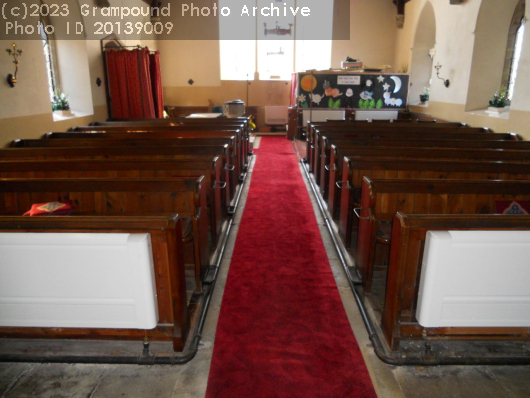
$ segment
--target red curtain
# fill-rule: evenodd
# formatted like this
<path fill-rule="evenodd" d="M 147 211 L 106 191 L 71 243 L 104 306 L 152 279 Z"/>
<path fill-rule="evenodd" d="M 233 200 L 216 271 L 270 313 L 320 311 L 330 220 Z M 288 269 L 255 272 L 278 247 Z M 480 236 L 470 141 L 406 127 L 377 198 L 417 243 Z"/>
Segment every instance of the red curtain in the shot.
<path fill-rule="evenodd" d="M 111 118 L 118 119 L 150 118 L 163 117 L 163 106 L 162 87 L 160 71 L 159 52 L 155 53 L 152 60 L 148 49 L 138 49 L 130 51 L 126 50 L 108 51 L 106 57 L 111 105 Z"/>

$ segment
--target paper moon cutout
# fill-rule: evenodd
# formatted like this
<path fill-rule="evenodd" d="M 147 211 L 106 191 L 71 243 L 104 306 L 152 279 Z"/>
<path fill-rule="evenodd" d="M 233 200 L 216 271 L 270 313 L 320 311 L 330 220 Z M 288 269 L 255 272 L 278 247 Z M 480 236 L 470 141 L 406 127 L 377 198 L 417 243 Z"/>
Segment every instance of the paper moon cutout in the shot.
<path fill-rule="evenodd" d="M 399 92 L 402 86 L 402 83 L 400 78 L 396 76 L 391 76 L 390 79 L 394 80 L 395 84 L 395 88 L 393 92 L 394 93 L 395 93 Z"/>

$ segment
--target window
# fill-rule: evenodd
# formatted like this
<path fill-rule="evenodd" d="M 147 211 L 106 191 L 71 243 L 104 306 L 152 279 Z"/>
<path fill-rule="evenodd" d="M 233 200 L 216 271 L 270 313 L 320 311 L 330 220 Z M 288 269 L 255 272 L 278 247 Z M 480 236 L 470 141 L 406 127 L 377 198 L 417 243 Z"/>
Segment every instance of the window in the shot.
<path fill-rule="evenodd" d="M 231 11 L 230 17 L 220 16 L 220 42 L 221 80 L 253 80 L 257 71 L 261 80 L 290 80 L 292 72 L 313 69 L 328 69 L 331 64 L 331 55 L 333 16 L 333 0 L 274 0 L 255 0 L 251 1 L 237 0 L 220 0 L 218 8 L 229 7 Z M 310 8 L 313 18 L 300 14 L 303 7 Z M 250 14 L 242 16 L 241 11 L 246 6 Z M 314 26 L 318 17 L 318 25 Z M 292 15 L 294 9 L 296 16 Z"/>
<path fill-rule="evenodd" d="M 44 55 L 47 74 L 49 93 L 51 103 L 53 101 L 58 85 L 56 69 L 53 43 L 45 32 L 43 23 L 39 22 L 40 29 Z"/>
<path fill-rule="evenodd" d="M 513 95 L 519 62 L 521 54 L 525 25 L 525 0 L 519 0 L 515 8 L 510 24 L 508 35 L 508 39 L 504 61 L 504 66 L 501 85 L 506 88 L 508 95 L 508 99 L 511 100 Z"/>
<path fill-rule="evenodd" d="M 521 55 L 522 47 L 523 40 L 525 27 L 524 22 L 522 22 L 518 29 L 516 35 L 515 44 L 513 53 L 514 53 L 511 64 L 510 71 L 508 86 L 507 90 L 508 92 L 508 99 L 510 100 L 512 99 L 515 85 L 515 81 L 517 76 L 518 67 Z"/>

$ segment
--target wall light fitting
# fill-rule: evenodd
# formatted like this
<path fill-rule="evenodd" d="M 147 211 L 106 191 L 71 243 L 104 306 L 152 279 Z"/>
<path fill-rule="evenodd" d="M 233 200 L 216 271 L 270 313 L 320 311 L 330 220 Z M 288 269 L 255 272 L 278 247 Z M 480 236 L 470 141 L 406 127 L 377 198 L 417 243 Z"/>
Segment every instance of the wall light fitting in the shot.
<path fill-rule="evenodd" d="M 18 66 L 19 62 L 18 57 L 22 55 L 23 51 L 19 49 L 18 51 L 15 43 L 13 43 L 11 48 L 6 49 L 6 53 L 7 52 L 9 56 L 13 56 L 14 60 L 13 62 L 16 66 L 14 75 L 12 74 L 8 74 L 7 79 L 8 84 L 12 87 L 16 86 L 17 80 Z"/>
<path fill-rule="evenodd" d="M 448 88 L 450 84 L 450 83 L 449 79 L 443 79 L 443 78 L 439 76 L 439 71 L 442 67 L 439 62 L 434 67 L 437 71 L 437 78 L 443 81 L 446 88 Z"/>

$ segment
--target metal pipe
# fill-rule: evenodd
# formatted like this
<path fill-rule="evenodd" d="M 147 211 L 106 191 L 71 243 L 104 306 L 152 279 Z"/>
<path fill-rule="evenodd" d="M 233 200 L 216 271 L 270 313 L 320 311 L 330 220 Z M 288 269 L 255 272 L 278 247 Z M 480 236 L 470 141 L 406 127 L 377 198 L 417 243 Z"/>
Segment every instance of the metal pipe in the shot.
<path fill-rule="evenodd" d="M 450 357 L 438 354 L 432 351 L 429 341 L 426 344 L 425 354 L 420 357 L 411 357 L 403 358 L 399 352 L 395 353 L 389 352 L 385 348 L 368 314 L 360 292 L 358 291 L 359 287 L 351 278 L 348 265 L 335 233 L 326 212 L 320 195 L 310 175 L 306 164 L 303 158 L 300 162 L 315 197 L 322 216 L 323 217 L 344 271 L 347 277 L 348 282 L 359 310 L 370 340 L 374 348 L 374 352 L 380 360 L 388 364 L 396 366 L 427 366 L 450 365 L 530 365 L 530 356 L 511 357 L 509 356 L 485 356 L 475 357 L 471 356 L 461 357 Z"/>
<path fill-rule="evenodd" d="M 213 276 L 210 283 L 204 287 L 204 302 L 199 315 L 199 319 L 195 333 L 188 345 L 185 353 L 180 355 L 168 353 L 149 355 L 149 343 L 145 342 L 143 348 L 142 354 L 137 356 L 131 355 L 96 355 L 92 356 L 80 355 L 56 355 L 50 356 L 26 354 L 0 354 L 0 362 L 21 362 L 44 363 L 73 363 L 96 364 L 125 364 L 148 365 L 179 365 L 184 364 L 192 360 L 198 352 L 199 345 L 203 329 L 222 260 L 228 241 L 233 222 L 233 216 L 231 213 L 227 221 L 227 226 L 222 236 L 220 247 L 213 265 L 208 268 L 213 271 Z M 240 185 L 239 191 L 235 201 L 235 206 L 236 210 L 240 199 L 247 173 L 245 173 L 244 178 Z"/>

